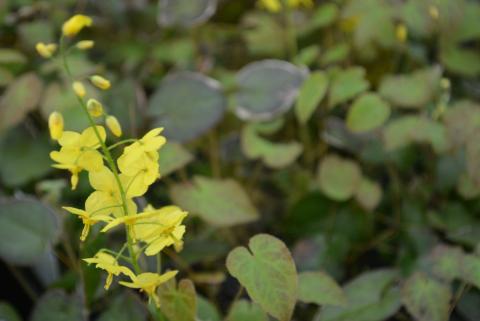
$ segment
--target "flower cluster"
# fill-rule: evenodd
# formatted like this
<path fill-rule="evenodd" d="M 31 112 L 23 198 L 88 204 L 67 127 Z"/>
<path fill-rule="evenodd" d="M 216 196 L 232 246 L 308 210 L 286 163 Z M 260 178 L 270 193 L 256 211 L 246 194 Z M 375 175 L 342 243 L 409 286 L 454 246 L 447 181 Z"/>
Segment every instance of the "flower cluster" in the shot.
<path fill-rule="evenodd" d="M 271 12 L 276 13 L 280 12 L 286 8 L 297 8 L 303 6 L 309 8 L 313 8 L 314 4 L 313 0 L 259 0 L 258 2 L 259 6 Z"/>
<path fill-rule="evenodd" d="M 149 205 L 140 213 L 134 199 L 145 195 L 148 189 L 159 177 L 159 151 L 167 140 L 161 135 L 162 128 L 152 129 L 140 139 L 126 139 L 107 146 L 107 133 L 102 121 L 115 137 L 123 136 L 119 121 L 113 116 L 108 114 L 100 101 L 89 97 L 82 79 L 75 79 L 69 70 L 68 61 L 66 54 L 71 49 L 86 50 L 95 46 L 92 40 L 81 40 L 66 50 L 65 41 L 76 36 L 83 28 L 91 26 L 93 22 L 91 18 L 83 15 L 75 15 L 64 23 L 62 30 L 63 34 L 59 44 L 37 44 L 36 49 L 41 56 L 48 59 L 54 58 L 58 48 L 61 60 L 72 83 L 72 89 L 91 125 L 82 132 L 64 131 L 64 121 L 60 112 L 53 112 L 49 118 L 50 137 L 61 145 L 59 150 L 51 152 L 50 156 L 57 163 L 53 166 L 70 172 L 72 189 L 76 188 L 79 181 L 79 172 L 88 171 L 88 180 L 94 191 L 86 199 L 84 208 L 62 207 L 67 211 L 77 216 L 82 220 L 84 226 L 80 238 L 81 242 L 87 239 L 92 226 L 103 223 L 102 232 L 107 232 L 118 226 L 125 226 L 126 242 L 120 251 L 116 252 L 109 249 L 102 249 L 93 258 L 85 258 L 84 261 L 106 271 L 108 275 L 105 284 L 105 290 L 112 284 L 113 277 L 123 275 L 129 278 L 131 282 L 119 281 L 122 286 L 143 290 L 155 304 L 159 305 L 156 289 L 161 284 L 174 277 L 177 271 L 169 271 L 163 274 L 143 272 L 137 260 L 142 253 L 148 256 L 158 255 L 166 247 L 173 246 L 177 252 L 183 248 L 183 236 L 186 228 L 182 223 L 187 214 L 175 205 L 156 209 Z M 102 90 L 108 90 L 111 86 L 110 80 L 98 75 L 93 75 L 89 79 L 94 86 Z M 124 146 L 123 151 L 116 161 L 113 159 L 111 151 Z M 130 255 L 122 255 L 127 248 Z M 125 261 L 126 265 L 120 265 L 121 260 Z"/>

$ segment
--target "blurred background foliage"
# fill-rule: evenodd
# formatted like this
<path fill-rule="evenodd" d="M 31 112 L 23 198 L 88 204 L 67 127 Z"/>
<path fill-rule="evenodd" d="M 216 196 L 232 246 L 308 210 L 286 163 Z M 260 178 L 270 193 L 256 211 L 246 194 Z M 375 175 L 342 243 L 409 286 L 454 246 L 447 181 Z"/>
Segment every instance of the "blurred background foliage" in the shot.
<path fill-rule="evenodd" d="M 178 320 L 227 321 L 269 320 L 264 311 L 278 318 L 278 306 L 268 309 L 269 299 L 252 290 L 248 276 L 230 276 L 225 266 L 226 255 L 237 245 L 246 246 L 251 235 L 270 233 L 286 242 L 299 274 L 299 295 L 293 320 L 348 321 L 416 320 L 421 321 L 480 321 L 480 201 L 480 3 L 472 0 L 317 0 L 312 8 L 285 8 L 279 12 L 269 12 L 253 1 L 215 0 L 0 0 L 0 250 L 2 278 L 0 320 L 21 320 Z M 113 89 L 105 94 L 88 87 L 120 120 L 128 137 L 137 137 L 153 126 L 163 126 L 170 142 L 161 150 L 160 165 L 162 177 L 142 204 L 176 204 L 190 211 L 184 251 L 164 258 L 164 266 L 178 268 L 187 280 L 161 288 L 162 315 L 151 316 L 135 294 L 116 287 L 106 294 L 101 287 L 101 273 L 78 262 L 108 244 L 114 248 L 121 238 L 108 239 L 96 229 L 92 238 L 78 247 L 79 221 L 61 212 L 59 204 L 80 204 L 90 192 L 84 176 L 75 194 L 68 189 L 67 176 L 52 170 L 48 154 L 54 145 L 48 138 L 45 120 L 51 111 L 62 111 L 68 129 L 80 130 L 88 126 L 60 66 L 53 61 L 44 64 L 34 51 L 35 43 L 55 41 L 59 27 L 74 11 L 92 15 L 95 26 L 81 35 L 96 42 L 93 51 L 72 53 L 71 64 L 75 76 L 102 73 L 114 81 Z M 276 282 L 267 277 L 264 281 L 267 289 Z M 236 279 L 246 286 L 247 296 Z"/>

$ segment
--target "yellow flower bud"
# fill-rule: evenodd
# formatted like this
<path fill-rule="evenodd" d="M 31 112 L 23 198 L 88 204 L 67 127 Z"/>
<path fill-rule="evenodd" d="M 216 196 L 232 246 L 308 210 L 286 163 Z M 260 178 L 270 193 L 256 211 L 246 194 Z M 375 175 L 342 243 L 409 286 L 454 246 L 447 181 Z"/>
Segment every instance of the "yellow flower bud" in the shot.
<path fill-rule="evenodd" d="M 94 41 L 90 40 L 81 40 L 83 41 L 79 41 L 76 45 L 76 49 L 77 48 L 81 50 L 86 50 L 91 49 L 94 45 Z"/>
<path fill-rule="evenodd" d="M 91 82 L 97 87 L 103 90 L 108 90 L 111 86 L 111 85 L 110 81 L 98 75 L 93 75 L 95 76 L 90 77 Z"/>
<path fill-rule="evenodd" d="M 81 82 L 77 81 L 75 81 L 74 83 L 73 81 L 72 87 L 75 93 L 78 97 L 83 98 L 86 94 L 86 90 L 84 86 Z"/>
<path fill-rule="evenodd" d="M 63 35 L 67 36 L 68 37 L 72 37 L 74 36 L 81 31 L 84 27 L 88 27 L 92 25 L 93 22 L 91 18 L 87 16 L 78 14 L 72 17 L 64 23 L 62 29 Z"/>
<path fill-rule="evenodd" d="M 438 19 L 440 14 L 438 8 L 434 5 L 430 5 L 428 9 L 429 13 L 432 18 L 436 20 L 437 19 Z"/>
<path fill-rule="evenodd" d="M 396 37 L 398 41 L 404 43 L 407 39 L 408 35 L 408 31 L 407 27 L 403 24 L 399 24 L 396 28 Z"/>
<path fill-rule="evenodd" d="M 450 79 L 449 79 L 445 77 L 443 77 L 440 82 L 441 88 L 445 90 L 446 90 L 450 89 L 451 85 Z"/>
<path fill-rule="evenodd" d="M 50 44 L 46 44 L 42 42 L 40 42 L 36 44 L 36 47 L 35 47 L 40 56 L 41 56 L 44 58 L 49 58 L 53 55 L 57 48 L 57 45 L 52 43 Z"/>
<path fill-rule="evenodd" d="M 115 116 L 108 116 L 106 119 L 106 124 L 109 129 L 115 136 L 120 137 L 122 134 L 122 129 L 120 124 L 118 120 Z"/>
<path fill-rule="evenodd" d="M 87 107 L 89 114 L 93 117 L 99 117 L 103 115 L 103 107 L 101 103 L 95 99 L 89 99 L 87 103 Z"/>
<path fill-rule="evenodd" d="M 58 140 L 63 135 L 64 125 L 64 120 L 62 115 L 58 112 L 54 112 L 50 114 L 48 122 L 49 127 L 50 135 L 53 140 Z"/>

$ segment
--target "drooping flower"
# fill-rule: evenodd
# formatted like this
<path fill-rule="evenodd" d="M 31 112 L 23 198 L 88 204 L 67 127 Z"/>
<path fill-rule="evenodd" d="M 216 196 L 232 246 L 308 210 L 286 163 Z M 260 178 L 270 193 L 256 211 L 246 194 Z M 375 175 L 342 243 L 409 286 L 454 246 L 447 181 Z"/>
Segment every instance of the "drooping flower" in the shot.
<path fill-rule="evenodd" d="M 128 282 L 120 281 L 119 283 L 124 286 L 131 288 L 138 289 L 144 292 L 154 301 L 157 306 L 160 306 L 160 301 L 156 293 L 156 290 L 158 286 L 166 282 L 175 276 L 179 271 L 169 271 L 163 274 L 152 273 L 148 272 L 130 276 L 132 282 Z"/>
<path fill-rule="evenodd" d="M 115 116 L 109 115 L 106 119 L 106 124 L 109 129 L 112 133 L 114 135 L 118 137 L 122 136 L 122 129 L 120 124 L 118 120 Z"/>
<path fill-rule="evenodd" d="M 95 99 L 89 99 L 87 103 L 87 109 L 89 113 L 92 117 L 99 117 L 103 115 L 103 106 L 100 102 Z"/>
<path fill-rule="evenodd" d="M 70 171 L 72 175 L 72 189 L 75 189 L 78 181 L 78 174 L 84 169 L 90 172 L 96 171 L 101 169 L 103 165 L 103 160 L 102 155 L 96 150 L 101 146 L 96 135 L 93 127 L 89 127 L 80 134 L 80 133 L 68 131 L 64 132 L 57 142 L 63 147 L 58 151 L 53 151 L 49 154 L 51 158 L 58 163 L 52 166 L 61 169 L 65 169 Z M 102 140 L 105 141 L 106 135 L 105 129 L 101 126 L 95 126 Z"/>
<path fill-rule="evenodd" d="M 72 207 L 62 207 L 66 210 L 71 213 L 79 216 L 82 221 L 84 225 L 81 235 L 80 240 L 84 242 L 88 234 L 91 226 L 99 222 L 108 222 L 113 219 L 109 216 L 104 214 L 103 210 L 105 205 L 94 192 L 87 199 L 85 203 L 85 210 L 79 209 Z"/>
<path fill-rule="evenodd" d="M 63 134 L 64 126 L 64 120 L 62 115 L 58 112 L 54 112 L 50 114 L 48 122 L 49 127 L 50 135 L 53 140 L 57 140 L 60 139 Z"/>
<path fill-rule="evenodd" d="M 75 93 L 78 97 L 83 98 L 86 94 L 86 90 L 83 84 L 79 81 L 75 81 L 74 83 L 73 81 L 72 87 Z"/>
<path fill-rule="evenodd" d="M 81 40 L 83 41 L 79 41 L 75 46 L 77 46 L 75 47 L 81 50 L 86 50 L 91 49 L 94 45 L 94 41 L 92 40 Z"/>
<path fill-rule="evenodd" d="M 93 21 L 90 17 L 84 15 L 78 14 L 72 17 L 64 23 L 62 29 L 63 35 L 67 36 L 68 37 L 73 37 L 81 31 L 84 27 L 88 27 L 92 25 Z"/>
<path fill-rule="evenodd" d="M 395 31 L 396 37 L 399 42 L 404 43 L 407 39 L 408 35 L 408 31 L 407 27 L 403 24 L 399 24 L 398 26 L 397 24 Z"/>
<path fill-rule="evenodd" d="M 140 139 L 129 146 L 125 147 L 124 151 L 122 155 L 118 160 L 119 168 L 125 168 L 129 167 L 132 163 L 136 161 L 141 157 L 146 155 L 150 157 L 158 160 L 158 154 L 150 152 L 157 152 L 166 142 L 166 138 L 160 135 L 164 128 L 156 128 L 151 130 Z"/>
<path fill-rule="evenodd" d="M 97 253 L 93 258 L 88 258 L 82 259 L 89 264 L 96 264 L 95 267 L 107 271 L 108 275 L 104 287 L 107 291 L 111 285 L 114 275 L 117 276 L 123 274 L 131 277 L 131 278 L 135 277 L 134 273 L 131 270 L 124 266 L 119 265 L 116 258 L 109 254 L 101 251 Z"/>
<path fill-rule="evenodd" d="M 57 48 L 57 45 L 53 43 L 47 44 L 46 44 L 42 42 L 38 42 L 35 47 L 38 54 L 44 58 L 51 58 L 52 56 L 55 52 Z"/>
<path fill-rule="evenodd" d="M 111 85 L 110 81 L 101 76 L 97 75 L 93 75 L 95 76 L 90 77 L 91 82 L 98 88 L 104 90 L 108 90 L 111 86 Z"/>

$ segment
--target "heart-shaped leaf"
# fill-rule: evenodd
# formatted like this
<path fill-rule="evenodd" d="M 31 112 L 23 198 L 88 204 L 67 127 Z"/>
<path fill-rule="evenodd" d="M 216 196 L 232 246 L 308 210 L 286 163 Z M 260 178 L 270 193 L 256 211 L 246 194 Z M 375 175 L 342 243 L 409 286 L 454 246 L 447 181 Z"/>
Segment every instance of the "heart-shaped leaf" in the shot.
<path fill-rule="evenodd" d="M 165 128 L 165 136 L 173 140 L 182 142 L 194 139 L 215 125 L 223 116 L 225 108 L 227 104 L 221 88 L 218 82 L 199 73 L 186 72 L 182 72 L 167 76 L 163 80 L 150 100 L 149 105 L 149 115 L 154 118 L 154 126 Z"/>
<path fill-rule="evenodd" d="M 373 93 L 367 93 L 356 99 L 350 108 L 348 113 L 346 122 L 348 127 L 352 132 L 359 133 L 370 131 L 383 125 L 390 115 L 390 105 L 380 97 Z"/>
<path fill-rule="evenodd" d="M 223 227 L 246 223 L 256 220 L 259 214 L 252 204 L 248 196 L 241 186 L 235 181 L 231 179 L 221 180 L 198 176 L 194 178 L 193 183 L 184 183 L 173 185 L 170 190 L 170 194 L 175 203 L 193 214 L 197 214 L 211 225 Z"/>
<path fill-rule="evenodd" d="M 238 90 L 236 94 L 237 105 L 235 111 L 238 117 L 245 120 L 270 120 L 286 112 L 292 107 L 301 86 L 306 76 L 307 71 L 285 61 L 277 60 L 265 60 L 252 63 L 246 66 L 238 72 L 237 77 Z"/>
<path fill-rule="evenodd" d="M 175 26 L 173 25 L 188 27 L 200 24 L 208 20 L 215 13 L 217 6 L 217 0 L 198 0 L 194 1 L 188 0 L 159 0 L 159 8 L 158 21 L 160 25 L 165 26 Z"/>
<path fill-rule="evenodd" d="M 324 72 L 318 71 L 319 72 L 312 73 L 308 79 L 304 82 L 300 90 L 300 93 L 295 107 L 295 111 L 297 118 L 301 124 L 305 124 L 310 118 L 321 101 L 324 97 L 327 91 L 328 85 L 328 77 Z"/>
<path fill-rule="evenodd" d="M 233 276 L 245 287 L 250 297 L 272 316 L 281 321 L 290 321 L 297 298 L 298 284 L 298 279 L 294 262 L 288 249 L 283 242 L 272 236 L 265 234 L 260 234 L 251 238 L 249 242 L 249 249 L 242 247 L 237 247 L 228 255 L 226 264 L 229 272 Z"/>
<path fill-rule="evenodd" d="M 449 314 L 451 294 L 449 286 L 427 276 L 421 272 L 417 272 L 410 277 L 403 286 L 402 293 L 402 299 L 407 310 L 419 321 L 447 321 L 449 318 Z"/>
<path fill-rule="evenodd" d="M 318 171 L 318 181 L 323 192 L 330 198 L 339 201 L 343 201 L 347 200 L 353 196 L 358 187 L 361 182 L 362 176 L 361 171 L 357 163 L 347 159 L 344 159 L 336 155 L 328 155 L 323 158 L 320 164 Z"/>
<path fill-rule="evenodd" d="M 348 69 L 339 71 L 333 74 L 331 81 L 329 96 L 329 104 L 331 108 L 332 108 L 353 98 L 368 89 L 370 85 L 365 78 L 366 71 L 361 67 L 353 67 Z"/>
<path fill-rule="evenodd" d="M 258 306 L 246 300 L 240 300 L 235 302 L 233 306 L 232 306 L 226 319 L 226 321 L 268 321 L 268 318 L 265 312 Z"/>
<path fill-rule="evenodd" d="M 318 270 L 317 272 L 304 272 L 299 274 L 299 300 L 308 303 L 314 303 L 320 305 L 344 306 L 347 302 L 346 296 L 341 287 L 327 274 Z"/>
<path fill-rule="evenodd" d="M 15 200 L 17 199 L 0 199 L 0 256 L 5 260 L 13 264 L 25 265 L 32 264 L 39 260 L 46 251 L 56 242 L 59 232 L 59 224 L 55 215 L 50 208 L 35 200 L 31 199 Z"/>
<path fill-rule="evenodd" d="M 167 316 L 169 320 L 188 321 L 195 321 L 195 318 L 197 310 L 197 299 L 194 285 L 192 281 L 187 279 L 184 279 L 179 282 L 177 287 L 176 281 L 173 279 L 162 285 L 159 290 L 160 299 L 162 303 L 161 310 Z"/>

